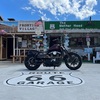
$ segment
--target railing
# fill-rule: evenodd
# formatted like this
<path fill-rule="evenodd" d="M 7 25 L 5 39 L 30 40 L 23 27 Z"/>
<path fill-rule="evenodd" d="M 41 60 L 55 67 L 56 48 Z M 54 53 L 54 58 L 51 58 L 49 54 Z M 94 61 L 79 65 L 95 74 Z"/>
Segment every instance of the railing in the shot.
<path fill-rule="evenodd" d="M 16 48 L 15 50 L 14 48 L 14 52 L 12 56 L 11 54 L 13 64 L 17 59 L 18 62 L 19 60 L 21 64 L 24 59 L 25 61 L 26 53 L 27 51 L 32 50 L 34 49 L 24 48 Z"/>
<path fill-rule="evenodd" d="M 35 50 L 31 48 L 15 48 L 14 50 L 14 54 L 12 55 L 26 55 L 26 51 L 27 52 L 30 50 Z"/>

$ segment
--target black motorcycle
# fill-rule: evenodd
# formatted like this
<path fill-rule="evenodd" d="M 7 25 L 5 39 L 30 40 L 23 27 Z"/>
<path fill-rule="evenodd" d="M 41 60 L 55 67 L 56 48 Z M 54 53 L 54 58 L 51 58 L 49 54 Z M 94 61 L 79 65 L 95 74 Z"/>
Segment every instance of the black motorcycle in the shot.
<path fill-rule="evenodd" d="M 39 68 L 42 63 L 44 67 L 45 66 L 48 67 L 52 67 L 56 68 L 54 67 L 59 67 L 63 61 L 64 63 L 65 61 L 65 64 L 68 68 L 72 70 L 76 70 L 80 68 L 82 64 L 82 62 L 81 57 L 77 54 L 73 52 L 68 51 L 65 47 L 59 44 L 54 44 L 53 46 L 49 48 L 46 52 L 43 52 L 35 50 L 29 50 L 27 53 L 27 57 L 25 59 L 24 63 L 27 69 L 31 70 L 35 70 Z"/>

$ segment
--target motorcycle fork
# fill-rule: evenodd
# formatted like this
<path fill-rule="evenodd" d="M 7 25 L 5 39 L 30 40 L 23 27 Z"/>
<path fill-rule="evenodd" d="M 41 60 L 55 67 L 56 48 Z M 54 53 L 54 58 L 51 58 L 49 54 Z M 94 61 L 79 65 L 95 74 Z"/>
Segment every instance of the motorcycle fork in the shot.
<path fill-rule="evenodd" d="M 66 55 L 68 55 L 66 56 L 70 58 L 71 57 L 68 51 L 66 49 L 65 54 Z"/>

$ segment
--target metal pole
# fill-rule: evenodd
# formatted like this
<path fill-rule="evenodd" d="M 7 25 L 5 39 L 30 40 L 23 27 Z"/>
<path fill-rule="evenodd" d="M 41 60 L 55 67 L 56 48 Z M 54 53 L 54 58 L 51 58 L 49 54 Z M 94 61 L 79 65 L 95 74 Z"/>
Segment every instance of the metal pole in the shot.
<path fill-rule="evenodd" d="M 13 35 L 13 55 L 15 55 L 15 35 Z"/>

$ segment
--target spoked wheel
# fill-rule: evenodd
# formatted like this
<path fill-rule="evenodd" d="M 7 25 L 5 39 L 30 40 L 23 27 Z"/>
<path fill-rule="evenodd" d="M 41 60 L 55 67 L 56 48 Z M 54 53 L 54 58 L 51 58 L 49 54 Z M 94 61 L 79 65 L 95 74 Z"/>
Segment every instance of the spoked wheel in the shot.
<path fill-rule="evenodd" d="M 33 58 L 35 57 L 26 57 L 24 63 L 27 69 L 31 70 L 35 70 L 38 69 L 41 64 L 42 63 L 37 62 L 39 61 Z"/>
<path fill-rule="evenodd" d="M 76 70 L 80 68 L 82 64 L 82 62 L 81 58 L 78 54 L 71 52 L 69 53 L 70 57 L 66 57 L 65 59 L 65 63 L 68 68 L 72 70 Z"/>

